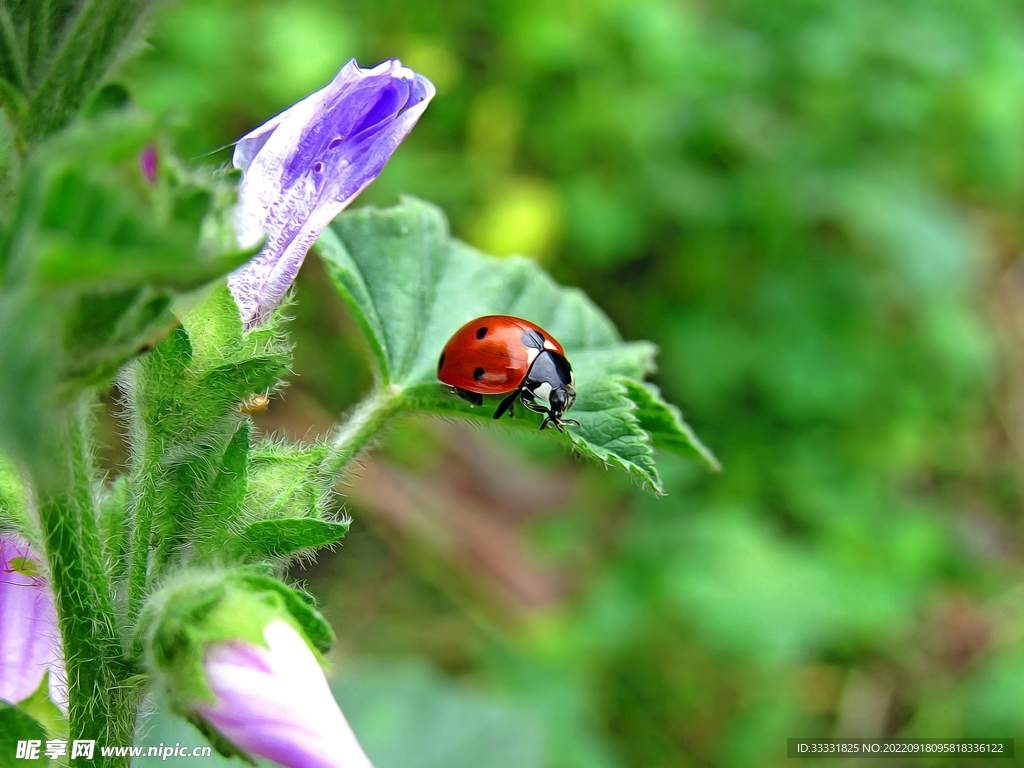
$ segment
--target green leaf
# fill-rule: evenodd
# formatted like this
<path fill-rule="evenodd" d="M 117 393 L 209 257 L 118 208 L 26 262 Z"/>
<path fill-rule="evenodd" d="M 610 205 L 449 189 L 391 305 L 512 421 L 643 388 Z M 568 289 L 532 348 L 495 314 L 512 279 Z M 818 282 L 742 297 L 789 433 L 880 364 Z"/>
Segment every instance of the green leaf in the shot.
<path fill-rule="evenodd" d="M 257 521 L 246 528 L 241 535 L 241 543 L 247 555 L 260 555 L 270 558 L 289 556 L 301 551 L 313 549 L 332 544 L 340 540 L 349 529 L 348 521 L 332 521 L 313 518 L 283 518 Z"/>
<path fill-rule="evenodd" d="M 246 502 L 246 516 L 251 520 L 294 517 L 322 517 L 332 492 L 333 483 L 319 476 L 319 468 L 327 450 L 323 445 L 306 446 L 282 444 L 271 440 L 267 440 L 254 447 L 251 456 L 250 480 Z"/>
<path fill-rule="evenodd" d="M 17 707 L 30 716 L 43 727 L 48 738 L 66 738 L 68 730 L 67 718 L 57 705 L 51 700 L 49 692 L 51 671 L 47 668 L 37 689 L 27 698 L 17 703 Z"/>
<path fill-rule="evenodd" d="M 332 493 L 331 485 L 319 474 L 319 467 L 326 450 L 324 446 L 289 446 L 270 441 L 250 446 L 251 425 L 245 421 L 232 439 L 225 452 L 220 472 L 207 493 L 201 495 L 196 530 L 188 536 L 194 543 L 197 552 L 196 559 L 223 559 L 226 551 L 242 562 L 287 557 L 305 550 L 323 546 L 339 540 L 348 529 L 348 521 L 335 522 L 320 518 Z"/>
<path fill-rule="evenodd" d="M 327 448 L 323 445 L 309 446 L 288 445 L 268 440 L 254 446 L 250 445 L 251 425 L 245 421 L 228 444 L 220 471 L 208 491 L 192 487 L 192 495 L 202 501 L 196 505 L 197 524 L 187 537 L 196 545 L 196 559 L 223 559 L 227 553 L 243 563 L 272 558 L 284 558 L 339 541 L 348 529 L 348 520 L 336 521 L 322 519 L 332 492 L 332 483 L 318 472 Z"/>
<path fill-rule="evenodd" d="M 545 328 L 562 343 L 575 371 L 578 397 L 570 416 L 580 421 L 580 428 L 569 427 L 570 437 L 551 433 L 588 457 L 623 468 L 657 493 L 662 490 L 646 425 L 658 429 L 658 444 L 674 449 L 685 447 L 701 455 L 708 453 L 682 419 L 655 391 L 638 383 L 654 370 L 655 347 L 647 342 L 624 342 L 609 318 L 578 289 L 560 287 L 532 261 L 518 256 L 498 260 L 449 237 L 445 216 L 434 206 L 410 198 L 388 210 L 363 209 L 340 216 L 324 233 L 317 244 L 335 284 L 354 311 L 369 340 L 382 390 L 392 392 L 402 408 L 489 419 L 494 408 L 473 409 L 436 380 L 437 358 L 451 334 L 472 318 L 493 313 L 522 316 Z M 501 424 L 539 426 L 541 417 L 518 408 L 515 422 L 503 419 Z"/>
<path fill-rule="evenodd" d="M 607 378 L 582 384 L 578 391 L 577 402 L 573 409 L 573 417 L 580 421 L 580 429 L 568 432 L 575 446 L 585 455 L 609 465 L 622 468 L 657 492 L 663 492 L 657 471 L 650 437 L 642 428 L 635 412 L 637 407 L 628 396 L 628 390 L 619 378 Z"/>
<path fill-rule="evenodd" d="M 13 14 L 6 3 L 0 6 L 0 76 L 5 82 L 4 91 L 13 90 L 23 99 L 29 87 L 28 69 L 24 47 L 26 40 L 18 24 L 17 6 Z M 9 103 L 5 97 L 4 106 Z M 29 4 L 21 4 L 22 9 Z"/>
<path fill-rule="evenodd" d="M 683 453 L 690 453 L 696 455 L 714 471 L 721 471 L 721 465 L 713 452 L 704 445 L 683 418 L 681 411 L 675 406 L 662 399 L 657 388 L 651 384 L 622 379 L 628 396 L 637 406 L 636 416 L 642 429 L 651 435 L 656 447 L 661 447 Z"/>
<path fill-rule="evenodd" d="M 247 491 L 249 472 L 249 456 L 252 424 L 244 420 L 227 445 L 218 471 L 201 503 L 195 506 L 196 522 L 190 537 L 195 551 L 195 561 L 201 561 L 208 558 L 219 559 L 223 557 L 226 538 L 233 536 L 242 513 Z"/>
<path fill-rule="evenodd" d="M 46 732 L 42 725 L 27 713 L 17 707 L 0 700 L 0 768 L 13 768 L 19 765 L 29 765 L 33 764 L 46 765 L 49 761 L 44 754 Z M 40 746 L 37 760 L 17 759 L 18 741 L 38 741 Z"/>
<path fill-rule="evenodd" d="M 315 599 L 312 595 L 297 587 L 287 585 L 272 577 L 254 573 L 249 573 L 241 577 L 243 581 L 252 587 L 276 593 L 283 599 L 286 608 L 299 625 L 315 648 L 322 653 L 328 653 L 334 641 L 334 632 L 317 608 Z"/>
<path fill-rule="evenodd" d="M 214 484 L 211 494 L 211 506 L 215 507 L 211 514 L 218 520 L 218 526 L 229 526 L 235 523 L 242 513 L 248 486 L 252 424 L 245 420 L 230 441 L 225 451 L 219 474 Z"/>
<path fill-rule="evenodd" d="M 25 97 L 21 91 L 8 80 L 0 76 L 0 103 L 9 118 L 15 125 L 24 119 L 28 109 L 28 104 Z"/>
<path fill-rule="evenodd" d="M 108 83 L 93 94 L 89 99 L 82 111 L 82 117 L 88 119 L 95 119 L 103 116 L 111 112 L 128 109 L 133 104 L 131 95 L 125 86 L 118 83 Z"/>
<path fill-rule="evenodd" d="M 21 93 L 28 106 L 20 120 L 22 132 L 28 140 L 38 141 L 66 126 L 86 102 L 90 95 L 137 44 L 149 10 L 154 4 L 153 0 L 48 0 L 29 0 L 28 2 L 4 3 L 0 10 L 0 76 Z"/>
<path fill-rule="evenodd" d="M 570 415 L 581 423 L 579 428 L 569 427 L 569 439 L 574 449 L 591 459 L 626 470 L 656 493 L 661 493 L 662 487 L 655 463 L 651 438 L 642 427 L 636 413 L 638 407 L 629 397 L 625 382 L 621 377 L 606 377 L 593 381 L 577 382 L 577 399 Z M 487 407 L 472 409 L 459 399 L 449 395 L 445 388 L 434 384 L 422 384 L 404 391 L 401 398 L 406 407 L 414 410 L 474 418 L 493 424 L 492 410 Z M 502 420 L 501 425 L 538 430 L 543 416 L 518 408 L 515 420 Z"/>
<path fill-rule="evenodd" d="M 26 163 L 6 238 L 0 244 L 0 432 L 15 457 L 29 463 L 53 453 L 44 425 L 84 389 L 107 383 L 123 364 L 158 342 L 178 322 L 172 307 L 186 293 L 235 268 L 251 254 L 232 246 L 224 251 L 223 229 L 228 225 L 233 192 L 224 179 L 181 173 L 170 159 L 155 186 L 145 180 L 138 161 L 143 148 L 156 141 L 155 126 L 136 116 L 118 115 L 66 132 L 40 148 Z"/>

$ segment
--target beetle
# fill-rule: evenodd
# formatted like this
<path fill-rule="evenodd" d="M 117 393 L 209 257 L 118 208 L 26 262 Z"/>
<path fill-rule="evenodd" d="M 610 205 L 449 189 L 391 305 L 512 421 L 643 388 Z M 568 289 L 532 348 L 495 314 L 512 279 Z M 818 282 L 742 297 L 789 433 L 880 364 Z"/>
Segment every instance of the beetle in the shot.
<path fill-rule="evenodd" d="M 515 400 L 520 399 L 526 408 L 545 415 L 540 430 L 552 425 L 562 433 L 567 425 L 581 426 L 577 420 L 562 418 L 576 400 L 575 383 L 571 366 L 560 343 L 546 331 L 532 322 L 510 315 L 489 315 L 474 319 L 463 326 L 449 339 L 438 360 L 437 375 L 440 381 L 451 386 L 454 392 L 475 406 L 483 404 L 483 395 L 506 395 L 492 417 L 499 420 L 506 412 L 513 416 Z"/>

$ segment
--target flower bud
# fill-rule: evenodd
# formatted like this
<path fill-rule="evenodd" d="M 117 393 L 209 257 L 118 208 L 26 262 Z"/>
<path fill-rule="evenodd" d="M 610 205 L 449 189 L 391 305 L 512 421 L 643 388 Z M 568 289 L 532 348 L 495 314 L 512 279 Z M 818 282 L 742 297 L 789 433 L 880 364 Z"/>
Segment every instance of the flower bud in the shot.
<path fill-rule="evenodd" d="M 67 700 L 62 650 L 53 594 L 43 575 L 42 565 L 26 540 L 16 534 L 0 532 L 0 657 L 0 700 L 16 704 L 31 696 L 39 687 L 45 674 L 50 670 L 50 697 L 64 708 Z"/>
<path fill-rule="evenodd" d="M 331 694 L 317 655 L 298 622 L 286 597 L 288 588 L 269 579 L 236 572 L 187 578 L 160 595 L 143 620 L 147 626 L 149 664 L 162 679 L 173 706 L 201 729 L 222 752 L 265 757 L 289 768 L 373 768 Z"/>
<path fill-rule="evenodd" d="M 149 145 L 143 151 L 140 157 L 140 163 L 143 174 L 149 184 L 154 185 L 157 179 L 158 157 L 156 149 L 153 145 Z"/>
<path fill-rule="evenodd" d="M 194 707 L 219 733 L 246 752 L 266 757 L 283 765 L 298 768 L 372 768 L 370 763 L 334 699 L 316 658 L 302 636 L 284 620 L 274 620 L 264 630 L 265 647 L 244 641 L 227 641 L 209 645 L 204 657 L 204 670 L 215 702 L 197 701 Z"/>
<path fill-rule="evenodd" d="M 361 69 L 354 60 L 347 63 L 333 81 L 242 138 L 236 147 L 232 163 L 244 173 L 239 190 L 238 233 L 242 247 L 253 247 L 266 237 L 262 252 L 229 277 L 229 286 L 238 304 L 247 330 L 261 323 L 279 305 L 294 280 L 306 254 L 327 225 L 380 173 L 391 155 L 418 120 L 436 91 L 430 81 L 391 59 L 370 69 Z"/>

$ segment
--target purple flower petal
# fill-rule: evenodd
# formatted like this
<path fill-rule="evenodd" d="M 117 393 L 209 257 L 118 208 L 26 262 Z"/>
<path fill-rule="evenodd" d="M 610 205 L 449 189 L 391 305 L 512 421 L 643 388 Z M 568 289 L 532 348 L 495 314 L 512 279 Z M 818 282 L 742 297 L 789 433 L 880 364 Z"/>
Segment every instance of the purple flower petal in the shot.
<path fill-rule="evenodd" d="M 238 640 L 216 643 L 206 650 L 203 667 L 216 702 L 196 702 L 192 705 L 218 732 L 244 751 L 267 758 L 289 768 L 373 768 L 333 698 L 319 664 L 303 638 L 286 622 L 276 619 L 263 631 L 269 649 Z"/>
<path fill-rule="evenodd" d="M 144 149 L 140 159 L 143 175 L 151 186 L 156 183 L 158 157 L 155 147 L 149 146 Z"/>
<path fill-rule="evenodd" d="M 279 305 L 294 280 L 306 254 L 326 226 L 381 172 L 388 159 L 418 120 L 436 91 L 430 81 L 402 65 L 398 60 L 389 60 L 369 69 L 361 69 L 354 60 L 347 63 L 332 82 L 239 140 L 232 162 L 245 173 L 239 189 L 238 235 L 240 243 L 247 248 L 267 237 L 263 251 L 229 277 L 229 286 L 238 304 L 247 330 L 261 323 Z"/>
<path fill-rule="evenodd" d="M 60 639 L 53 595 L 46 581 L 38 574 L 39 560 L 25 540 L 14 534 L 0 532 L 0 659 L 0 699 L 12 703 L 19 703 L 37 690 L 47 670 L 51 671 L 50 684 L 51 699 L 66 708 L 66 688 Z"/>

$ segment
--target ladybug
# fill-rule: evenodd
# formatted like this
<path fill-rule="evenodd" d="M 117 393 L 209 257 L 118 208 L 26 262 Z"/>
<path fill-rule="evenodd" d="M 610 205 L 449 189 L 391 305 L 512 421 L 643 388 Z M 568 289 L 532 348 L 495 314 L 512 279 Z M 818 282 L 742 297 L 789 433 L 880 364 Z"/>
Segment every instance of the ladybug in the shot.
<path fill-rule="evenodd" d="M 546 415 L 540 429 L 553 425 L 563 433 L 566 425 L 579 426 L 579 422 L 561 417 L 573 405 L 576 395 L 572 369 L 559 342 L 540 327 L 524 319 L 506 315 L 488 315 L 471 321 L 458 330 L 446 344 L 438 361 L 437 375 L 440 381 L 451 386 L 455 392 L 475 406 L 483 404 L 483 395 L 500 395 L 508 393 L 496 410 L 493 419 L 500 419 L 506 411 L 512 416 L 517 396 L 527 409 Z"/>

